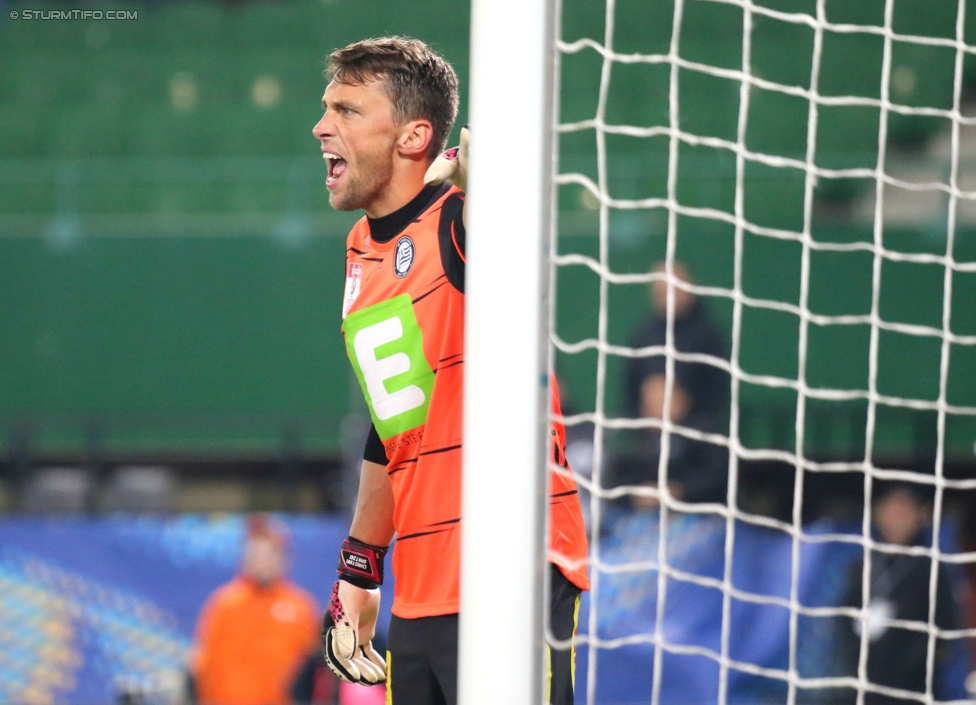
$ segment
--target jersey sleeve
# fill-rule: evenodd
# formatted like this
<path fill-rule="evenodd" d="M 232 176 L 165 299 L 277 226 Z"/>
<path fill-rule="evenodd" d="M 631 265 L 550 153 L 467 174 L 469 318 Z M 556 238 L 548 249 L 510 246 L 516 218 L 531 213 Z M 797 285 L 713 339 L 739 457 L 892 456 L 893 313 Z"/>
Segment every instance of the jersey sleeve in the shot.
<path fill-rule="evenodd" d="M 465 253 L 466 233 L 463 221 L 464 194 L 458 191 L 449 195 L 443 205 L 438 230 L 439 249 L 445 273 L 451 284 L 460 292 L 464 292 Z"/>
<path fill-rule="evenodd" d="M 461 207 L 454 213 L 453 224 L 456 250 L 462 260 L 465 260 L 465 247 L 466 231 L 463 219 L 463 204 L 465 197 L 461 194 L 460 199 L 462 202 Z"/>
<path fill-rule="evenodd" d="M 364 460 L 382 465 L 387 465 L 388 460 L 384 446 L 379 436 L 374 424 L 371 424 L 367 437 L 363 455 Z"/>

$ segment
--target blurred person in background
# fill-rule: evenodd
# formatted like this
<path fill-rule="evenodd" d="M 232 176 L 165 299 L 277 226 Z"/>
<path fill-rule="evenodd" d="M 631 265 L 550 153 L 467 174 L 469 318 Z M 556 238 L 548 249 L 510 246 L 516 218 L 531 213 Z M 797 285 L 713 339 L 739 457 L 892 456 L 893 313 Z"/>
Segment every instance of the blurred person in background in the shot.
<path fill-rule="evenodd" d="M 929 642 L 930 586 L 933 560 L 928 556 L 874 549 L 870 553 L 870 584 L 865 619 L 848 621 L 841 627 L 839 648 L 843 675 L 857 676 L 862 638 L 867 640 L 867 679 L 869 683 L 915 693 L 913 698 L 901 698 L 867 691 L 864 701 L 867 705 L 896 705 L 912 702 L 925 692 Z M 928 547 L 932 546 L 932 488 L 909 482 L 877 483 L 872 509 L 874 539 L 890 548 Z M 944 562 L 937 566 L 937 587 L 934 620 L 935 627 L 944 630 L 961 629 L 961 618 L 954 577 Z M 933 687 L 936 700 L 965 699 L 964 677 L 949 679 L 947 667 L 961 641 L 934 640 L 935 650 Z M 843 605 L 861 609 L 863 597 L 863 559 L 851 565 Z M 915 623 L 917 630 L 895 625 L 891 620 Z M 856 693 L 850 689 L 848 702 L 854 702 Z"/>
<path fill-rule="evenodd" d="M 311 654 L 319 652 L 321 643 L 320 608 L 313 596 L 288 579 L 289 539 L 287 528 L 265 515 L 254 515 L 248 519 L 242 559 L 237 576 L 211 593 L 203 607 L 197 624 L 191 672 L 192 689 L 196 701 L 204 705 L 285 705 L 292 702 L 291 689 L 294 681 Z"/>
<path fill-rule="evenodd" d="M 693 280 L 687 267 L 681 261 L 674 261 L 672 267 L 673 283 L 670 289 L 673 300 L 673 342 L 675 350 L 681 353 L 707 354 L 722 360 L 729 360 L 729 346 L 724 333 L 711 318 L 702 301 L 692 292 L 682 288 L 681 284 L 692 284 Z M 730 398 L 730 375 L 724 370 L 710 364 L 675 360 L 675 367 L 682 381 L 683 390 L 693 402 L 691 409 L 696 420 L 696 427 L 713 432 L 724 433 Z M 666 343 L 669 289 L 665 261 L 654 263 L 650 273 L 659 275 L 649 284 L 650 316 L 635 330 L 629 345 L 635 349 L 658 346 L 663 347 Z M 651 356 L 628 358 L 624 374 L 623 396 L 626 416 L 637 419 L 644 415 L 645 397 L 644 385 L 647 378 L 663 372 L 664 354 Z"/>
<path fill-rule="evenodd" d="M 676 500 L 692 503 L 712 502 L 723 503 L 727 500 L 728 452 L 726 447 L 673 431 L 669 437 L 666 465 L 668 490 Z M 628 443 L 616 456 L 611 470 L 614 486 L 628 485 L 658 487 L 663 440 L 661 428 L 653 427 L 628 432 Z M 687 378 L 690 368 L 676 365 L 668 416 L 670 423 L 698 431 L 710 431 L 708 420 L 699 416 L 699 400 L 689 392 L 695 386 Z M 664 358 L 655 358 L 655 364 L 645 366 L 646 376 L 641 380 L 639 413 L 642 418 L 661 420 L 665 418 L 665 397 L 667 381 Z M 656 509 L 660 503 L 657 497 L 632 494 L 627 500 L 631 509 L 646 511 Z"/>
<path fill-rule="evenodd" d="M 730 357 L 725 334 L 712 320 L 703 304 L 696 295 L 679 285 L 693 281 L 686 266 L 678 260 L 672 264 L 673 282 L 669 290 L 665 262 L 655 262 L 650 273 L 658 275 L 649 285 L 650 316 L 634 333 L 630 342 L 632 348 L 664 347 L 667 341 L 669 295 L 673 301 L 672 339 L 675 350 L 681 353 L 707 354 L 724 361 Z M 726 433 L 730 391 L 730 377 L 726 371 L 710 364 L 675 359 L 668 417 L 671 423 L 700 433 Z M 724 502 L 727 495 L 728 448 L 672 431 L 666 460 L 668 489 L 675 499 L 686 502 Z M 657 487 L 663 439 L 661 427 L 623 430 L 617 434 L 613 461 L 610 468 L 610 486 L 631 485 Z M 667 359 L 663 352 L 649 356 L 628 358 L 624 374 L 623 399 L 627 418 L 661 420 L 665 418 L 665 395 L 667 384 Z M 626 509 L 654 510 L 660 502 L 655 496 L 633 495 L 616 504 Z"/>

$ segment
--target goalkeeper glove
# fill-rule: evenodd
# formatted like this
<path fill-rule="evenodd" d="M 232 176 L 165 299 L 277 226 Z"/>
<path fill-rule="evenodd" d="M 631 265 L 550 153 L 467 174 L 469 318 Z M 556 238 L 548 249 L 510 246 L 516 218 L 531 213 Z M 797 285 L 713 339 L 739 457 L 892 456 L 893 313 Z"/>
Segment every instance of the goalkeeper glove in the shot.
<path fill-rule="evenodd" d="M 368 545 L 350 537 L 343 542 L 338 569 L 340 576 L 334 585 L 328 607 L 323 618 L 322 634 L 325 659 L 331 670 L 346 682 L 374 685 L 386 679 L 386 665 L 384 659 L 373 647 L 371 641 L 375 634 L 380 602 L 379 586 L 383 580 L 383 561 L 388 548 Z"/>
<path fill-rule="evenodd" d="M 468 164 L 468 152 L 469 130 L 465 125 L 460 132 L 459 146 L 451 148 L 440 155 L 430 166 L 425 173 L 425 184 L 440 184 L 447 181 L 465 192 L 466 187 Z"/>

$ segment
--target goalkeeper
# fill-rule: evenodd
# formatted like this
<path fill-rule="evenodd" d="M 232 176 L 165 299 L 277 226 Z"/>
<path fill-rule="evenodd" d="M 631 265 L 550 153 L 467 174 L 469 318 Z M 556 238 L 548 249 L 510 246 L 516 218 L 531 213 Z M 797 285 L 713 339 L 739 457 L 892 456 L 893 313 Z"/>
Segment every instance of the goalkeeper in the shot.
<path fill-rule="evenodd" d="M 458 82 L 453 68 L 422 41 L 395 37 L 361 41 L 329 55 L 323 116 L 314 128 L 327 168 L 326 184 L 333 209 L 365 211 L 348 235 L 342 329 L 349 358 L 362 388 L 373 422 L 364 451 L 357 502 L 349 536 L 340 549 L 339 572 L 323 624 L 324 652 L 330 667 L 344 680 L 369 684 L 386 681 L 388 701 L 399 705 L 456 704 L 460 564 L 465 233 L 464 219 L 467 131 L 462 129 L 460 147 L 442 154 L 458 111 Z M 580 591 L 587 589 L 586 538 L 575 484 L 567 472 L 552 472 L 550 501 L 551 625 L 557 639 L 573 637 Z M 395 534 L 397 539 L 391 562 L 395 581 L 386 659 L 372 648 L 386 553 Z M 556 705 L 573 702 L 573 650 L 550 653 L 550 702 Z M 552 458 L 565 469 L 564 430 L 557 424 L 551 430 Z M 505 462 L 504 439 L 500 439 L 498 462 Z M 504 566 L 495 566 L 504 590 Z M 559 408 L 553 379 L 553 406 Z"/>

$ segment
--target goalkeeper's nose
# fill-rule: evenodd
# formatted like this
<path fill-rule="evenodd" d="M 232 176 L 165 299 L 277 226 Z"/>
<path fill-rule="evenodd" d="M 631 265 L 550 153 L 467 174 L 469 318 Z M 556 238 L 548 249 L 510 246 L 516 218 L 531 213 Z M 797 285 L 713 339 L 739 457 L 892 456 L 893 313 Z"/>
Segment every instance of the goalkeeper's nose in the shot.
<path fill-rule="evenodd" d="M 326 111 L 315 125 L 312 131 L 314 137 L 320 141 L 334 135 L 335 134 L 334 123 L 329 115 L 330 114 Z"/>

